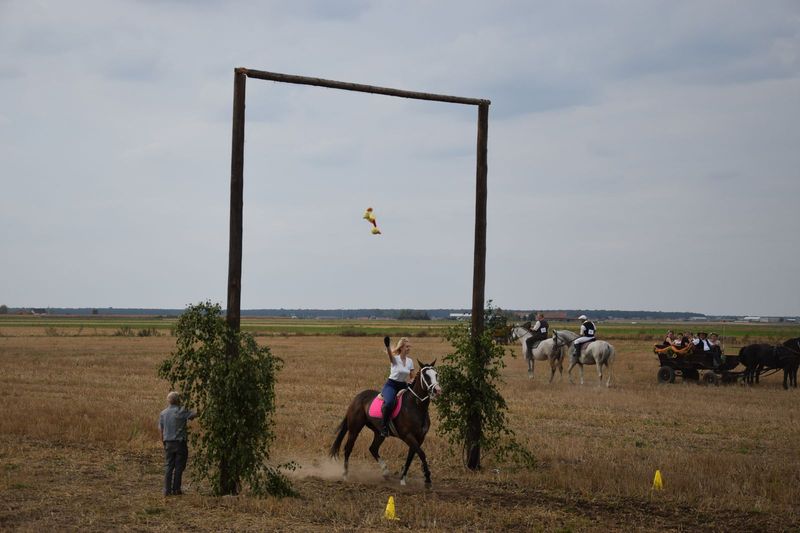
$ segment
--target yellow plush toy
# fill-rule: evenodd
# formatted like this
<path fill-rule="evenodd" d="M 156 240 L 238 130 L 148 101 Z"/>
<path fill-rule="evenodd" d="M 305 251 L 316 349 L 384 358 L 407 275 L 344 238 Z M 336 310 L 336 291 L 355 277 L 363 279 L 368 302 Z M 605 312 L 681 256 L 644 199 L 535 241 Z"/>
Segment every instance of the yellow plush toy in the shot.
<path fill-rule="evenodd" d="M 371 223 L 373 227 L 371 231 L 372 235 L 382 234 L 378 228 L 376 223 L 376 219 L 373 213 L 373 208 L 369 207 L 364 214 L 362 218 L 363 218 Z"/>

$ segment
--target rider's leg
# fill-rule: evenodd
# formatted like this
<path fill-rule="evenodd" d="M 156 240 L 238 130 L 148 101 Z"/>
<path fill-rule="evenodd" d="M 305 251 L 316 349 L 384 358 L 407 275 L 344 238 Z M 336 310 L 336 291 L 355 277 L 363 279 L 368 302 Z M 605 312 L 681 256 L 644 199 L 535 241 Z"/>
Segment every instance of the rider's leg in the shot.
<path fill-rule="evenodd" d="M 384 386 L 381 393 L 384 401 L 382 408 L 382 425 L 380 429 L 380 432 L 383 437 L 389 437 L 389 424 L 392 412 L 395 406 L 396 396 L 397 392 L 393 386 L 388 382 Z"/>

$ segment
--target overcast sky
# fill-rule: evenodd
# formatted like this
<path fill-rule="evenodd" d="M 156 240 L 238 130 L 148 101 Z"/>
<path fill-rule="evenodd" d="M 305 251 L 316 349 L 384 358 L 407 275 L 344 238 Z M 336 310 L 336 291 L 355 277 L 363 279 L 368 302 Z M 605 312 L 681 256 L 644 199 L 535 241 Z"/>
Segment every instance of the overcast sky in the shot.
<path fill-rule="evenodd" d="M 82 1 L 0 0 L 0 302 L 10 306 L 65 307 L 180 307 L 205 299 L 226 302 L 233 68 L 237 66 L 415 90 L 490 99 L 487 296 L 506 309 L 638 309 L 733 314 L 800 315 L 800 2 L 622 1 L 607 2 L 294 0 L 290 2 L 113 0 Z M 247 81 L 242 308 L 470 308 L 474 222 L 476 107 L 425 102 L 252 80 Z M 361 214 L 372 205 L 383 235 L 373 236 Z"/>

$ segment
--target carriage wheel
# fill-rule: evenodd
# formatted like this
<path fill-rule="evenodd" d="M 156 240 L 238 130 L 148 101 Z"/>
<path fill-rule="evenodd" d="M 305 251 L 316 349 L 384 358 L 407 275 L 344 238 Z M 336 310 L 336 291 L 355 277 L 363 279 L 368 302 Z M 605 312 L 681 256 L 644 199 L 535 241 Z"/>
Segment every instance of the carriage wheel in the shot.
<path fill-rule="evenodd" d="M 720 377 L 715 373 L 711 371 L 707 371 L 703 376 L 703 383 L 710 385 L 719 385 L 721 381 Z"/>
<path fill-rule="evenodd" d="M 700 377 L 698 370 L 694 369 L 687 369 L 682 371 L 682 376 L 684 381 L 699 381 Z"/>
<path fill-rule="evenodd" d="M 661 366 L 658 371 L 657 376 L 659 383 L 674 383 L 675 379 L 675 372 L 673 368 L 668 366 Z"/>

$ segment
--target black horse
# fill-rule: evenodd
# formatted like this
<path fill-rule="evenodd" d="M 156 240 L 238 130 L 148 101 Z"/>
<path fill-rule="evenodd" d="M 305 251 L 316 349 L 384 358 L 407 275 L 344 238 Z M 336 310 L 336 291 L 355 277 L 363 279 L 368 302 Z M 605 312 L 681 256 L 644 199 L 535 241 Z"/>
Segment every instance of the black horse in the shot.
<path fill-rule="evenodd" d="M 788 389 L 788 383 L 795 387 L 798 365 L 800 361 L 800 350 L 796 347 L 792 349 L 792 344 L 800 339 L 791 339 L 782 345 L 754 344 L 743 347 L 739 352 L 739 362 L 745 366 L 744 377 L 745 382 L 750 384 L 754 382 L 758 383 L 760 374 L 767 370 L 784 370 L 783 388 Z"/>
<path fill-rule="evenodd" d="M 409 449 L 405 464 L 401 474 L 401 485 L 406 484 L 408 470 L 415 454 L 419 455 L 425 479 L 425 486 L 431 488 L 431 476 L 425 454 L 421 447 L 430 427 L 429 406 L 431 398 L 441 393 L 437 373 L 434 367 L 435 363 L 424 364 L 417 361 L 420 369 L 410 386 L 403 394 L 402 406 L 398 415 L 393 421 L 394 430 L 390 436 L 396 436 L 406 443 Z M 388 468 L 379 454 L 380 447 L 385 439 L 380 433 L 382 420 L 368 415 L 370 405 L 379 392 L 375 390 L 364 390 L 355 396 L 348 408 L 345 416 L 337 429 L 338 433 L 330 449 L 330 456 L 336 458 L 345 435 L 350 432 L 344 448 L 344 478 L 347 480 L 349 459 L 356 440 L 362 429 L 366 426 L 374 432 L 373 440 L 369 450 L 381 467 L 384 477 L 388 476 Z"/>
<path fill-rule="evenodd" d="M 797 378 L 798 370 L 800 367 L 800 337 L 786 340 L 782 345 L 785 351 L 787 352 L 786 357 L 788 364 L 789 383 L 792 387 L 797 388 Z"/>

